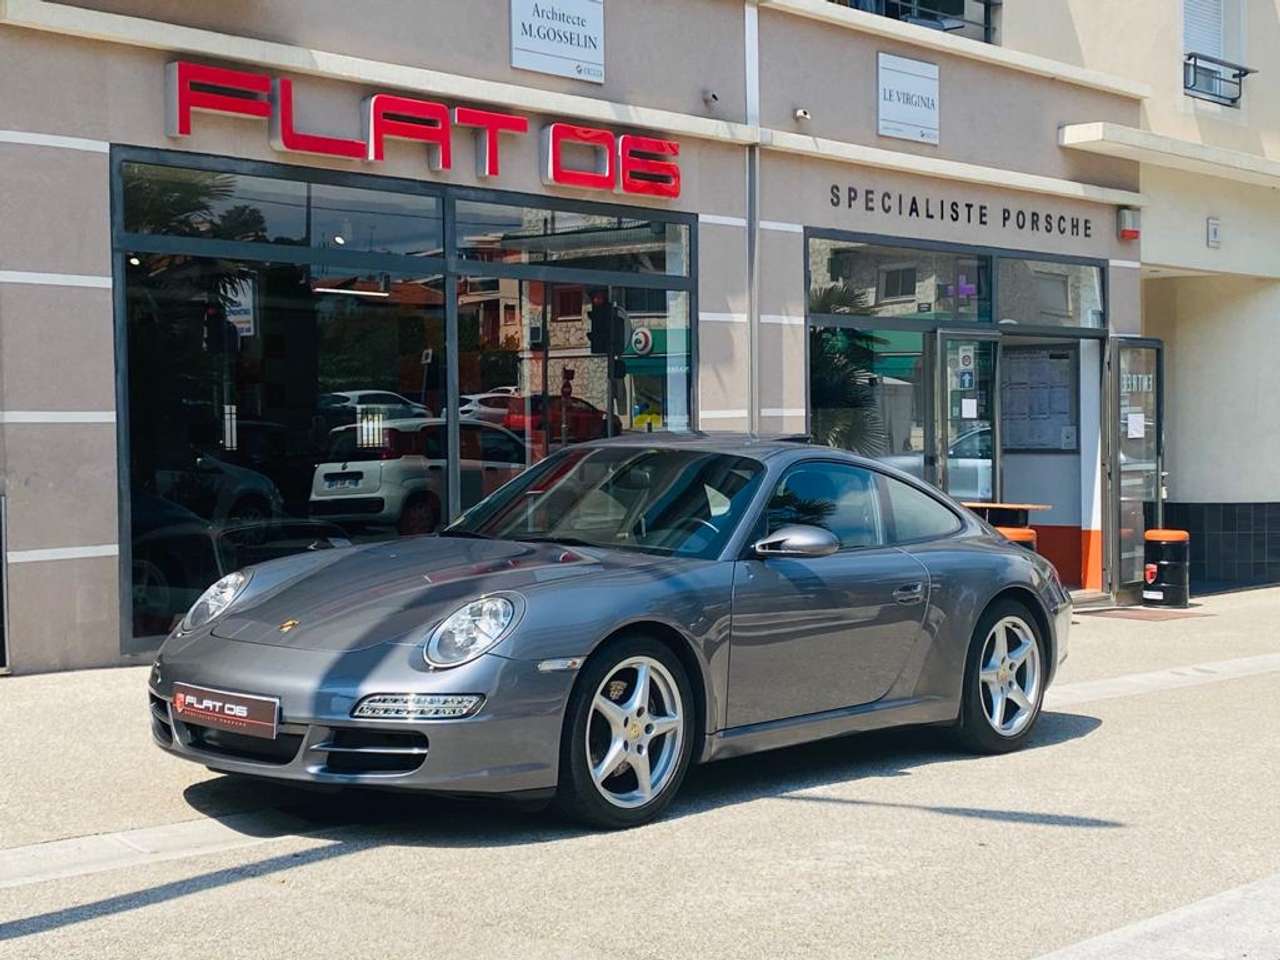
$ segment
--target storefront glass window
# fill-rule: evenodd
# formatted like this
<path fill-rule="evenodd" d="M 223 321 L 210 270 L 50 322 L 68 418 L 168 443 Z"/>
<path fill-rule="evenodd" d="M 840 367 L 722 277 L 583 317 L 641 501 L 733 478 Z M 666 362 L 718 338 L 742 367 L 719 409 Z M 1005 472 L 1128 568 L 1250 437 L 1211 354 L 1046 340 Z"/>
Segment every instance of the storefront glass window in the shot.
<path fill-rule="evenodd" d="M 811 237 L 810 242 L 810 314 L 848 314 L 938 322 L 989 322 L 991 318 L 991 258 L 983 256 L 947 253 Z"/>
<path fill-rule="evenodd" d="M 439 198 L 402 193 L 149 164 L 125 163 L 122 170 L 125 232 L 416 256 L 442 256 L 442 227 Z"/>
<path fill-rule="evenodd" d="M 815 323 L 809 330 L 811 431 L 816 441 L 879 458 L 922 478 L 927 444 L 927 369 L 924 334 L 904 331 L 864 329 Z"/>
<path fill-rule="evenodd" d="M 998 315 L 1001 323 L 1055 326 L 1103 327 L 1105 323 L 1102 269 L 1089 265 L 1020 259 L 1000 258 L 998 269 Z"/>
<path fill-rule="evenodd" d="M 689 228 L 683 224 L 626 217 L 462 200 L 457 202 L 458 253 L 463 259 L 508 264 L 541 264 L 587 269 L 687 276 L 689 269 Z"/>
<path fill-rule="evenodd" d="M 231 570 L 288 554 L 432 532 L 450 519 L 451 499 L 466 508 L 563 446 L 628 431 L 685 430 L 689 427 L 690 367 L 689 225 L 557 211 L 536 262 L 585 269 L 571 282 L 545 282 L 532 259 L 497 257 L 529 277 L 488 276 L 481 258 L 456 279 L 443 272 L 443 212 L 452 200 L 446 190 L 437 196 L 125 161 L 121 171 L 127 391 L 128 462 L 133 635 L 148 638 L 165 634 L 209 583 Z M 662 288 L 592 282 L 604 270 L 637 274 L 675 272 Z M 449 392 L 448 327 L 456 305 L 458 391 Z M 192 241 L 219 241 L 211 255 L 192 255 Z M 450 420 L 457 417 L 458 460 L 450 462 Z M 466 200 L 457 207 L 521 210 Z M 171 251 L 155 252 L 169 236 L 181 238 Z"/>

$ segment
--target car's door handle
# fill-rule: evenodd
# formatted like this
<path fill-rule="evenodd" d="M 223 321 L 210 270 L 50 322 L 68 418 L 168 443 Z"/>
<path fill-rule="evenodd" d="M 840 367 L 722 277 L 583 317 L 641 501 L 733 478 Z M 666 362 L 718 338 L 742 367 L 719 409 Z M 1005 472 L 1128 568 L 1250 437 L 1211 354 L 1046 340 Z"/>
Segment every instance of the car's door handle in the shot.
<path fill-rule="evenodd" d="M 893 591 L 893 597 L 897 603 L 907 605 L 918 603 L 924 598 L 924 584 L 920 582 L 910 584 L 905 585 Z"/>

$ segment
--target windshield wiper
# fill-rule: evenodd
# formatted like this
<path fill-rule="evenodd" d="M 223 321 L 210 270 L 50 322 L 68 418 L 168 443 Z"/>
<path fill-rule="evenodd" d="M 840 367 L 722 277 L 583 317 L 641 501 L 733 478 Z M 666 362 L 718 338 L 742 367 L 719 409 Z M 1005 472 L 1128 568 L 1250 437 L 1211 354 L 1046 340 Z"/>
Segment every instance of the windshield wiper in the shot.
<path fill-rule="evenodd" d="M 518 542 L 529 543 L 551 543 L 566 546 L 591 547 L 599 548 L 603 545 L 575 537 L 547 536 L 522 536 L 511 538 Z"/>

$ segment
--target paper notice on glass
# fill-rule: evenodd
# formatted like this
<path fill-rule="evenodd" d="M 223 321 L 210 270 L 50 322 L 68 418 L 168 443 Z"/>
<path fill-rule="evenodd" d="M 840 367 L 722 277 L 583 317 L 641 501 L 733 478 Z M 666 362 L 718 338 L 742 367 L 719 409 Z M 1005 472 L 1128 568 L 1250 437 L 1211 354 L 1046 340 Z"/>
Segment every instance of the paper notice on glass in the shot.
<path fill-rule="evenodd" d="M 976 398 L 962 398 L 961 403 L 961 419 L 977 419 L 978 415 L 978 403 Z"/>
<path fill-rule="evenodd" d="M 1036 356 L 1031 359 L 1029 365 L 1028 374 L 1029 382 L 1035 385 L 1044 385 L 1049 383 L 1050 377 L 1050 362 L 1042 356 Z"/>
<path fill-rule="evenodd" d="M 1055 415 L 1065 415 L 1070 413 L 1071 406 L 1070 401 L 1070 391 L 1065 387 L 1053 387 L 1051 390 L 1051 412 Z"/>
<path fill-rule="evenodd" d="M 1048 391 L 1046 389 L 1033 387 L 1030 394 L 1030 414 L 1033 418 L 1049 416 L 1050 411 L 1050 400 Z"/>
<path fill-rule="evenodd" d="M 1026 448 L 1029 434 L 1028 427 L 1028 421 L 1022 419 L 1006 423 L 1004 427 L 1004 440 L 1005 446 L 1011 449 Z"/>
<path fill-rule="evenodd" d="M 1030 441 L 1028 445 L 1035 448 L 1046 448 L 1055 446 L 1059 438 L 1058 433 L 1053 422 L 1048 420 L 1031 421 L 1030 428 Z"/>
<path fill-rule="evenodd" d="M 1052 367 L 1052 384 L 1055 386 L 1068 386 L 1071 381 L 1071 360 L 1054 360 Z"/>
<path fill-rule="evenodd" d="M 1141 412 L 1136 413 L 1129 413 L 1127 416 L 1127 439 L 1141 439 L 1145 438 L 1145 415 Z"/>
<path fill-rule="evenodd" d="M 1076 446 L 1077 440 L 1077 428 L 1074 426 L 1061 426 L 1060 449 L 1072 449 Z"/>

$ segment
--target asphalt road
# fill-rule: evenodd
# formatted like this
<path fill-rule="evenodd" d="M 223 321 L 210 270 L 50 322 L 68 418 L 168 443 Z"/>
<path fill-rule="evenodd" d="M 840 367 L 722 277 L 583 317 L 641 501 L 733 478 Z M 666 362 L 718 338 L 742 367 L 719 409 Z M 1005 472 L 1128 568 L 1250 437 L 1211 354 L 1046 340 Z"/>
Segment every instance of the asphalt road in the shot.
<path fill-rule="evenodd" d="M 1280 589 L 1209 598 L 1188 618 L 1159 623 L 1078 615 L 1072 649 L 1031 748 L 1009 757 L 977 758 L 952 753 L 930 731 L 905 731 L 839 740 L 698 768 L 664 821 L 622 834 L 594 834 L 497 804 L 451 803 L 377 794 L 317 794 L 216 775 L 163 754 L 149 744 L 142 670 L 132 669 L 0 680 L 0 957 L 78 958 L 344 956 L 575 958 L 985 957 L 1070 959 L 1280 958 L 1280 685 Z"/>

